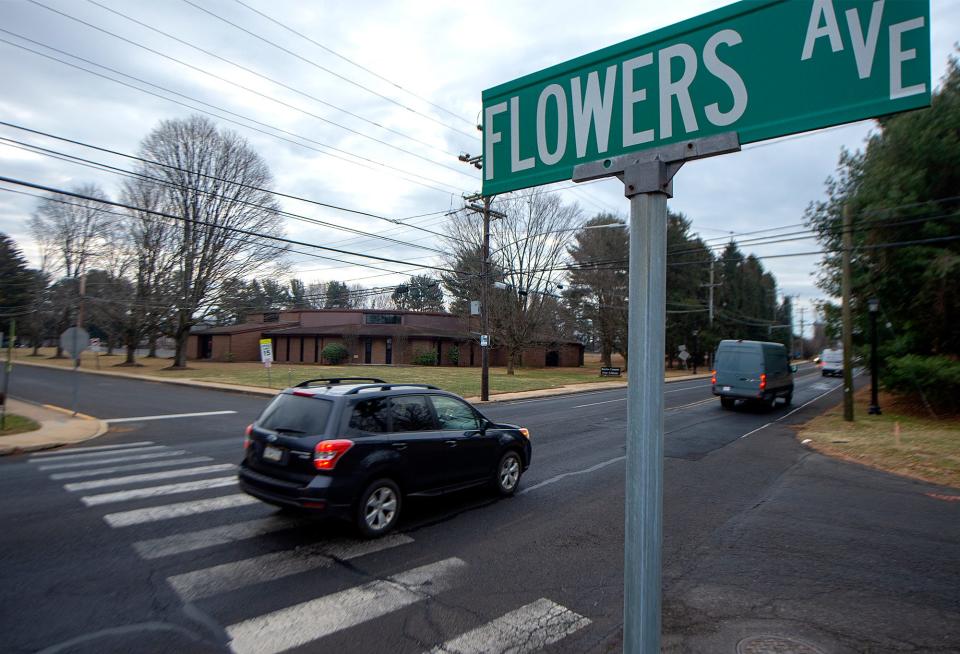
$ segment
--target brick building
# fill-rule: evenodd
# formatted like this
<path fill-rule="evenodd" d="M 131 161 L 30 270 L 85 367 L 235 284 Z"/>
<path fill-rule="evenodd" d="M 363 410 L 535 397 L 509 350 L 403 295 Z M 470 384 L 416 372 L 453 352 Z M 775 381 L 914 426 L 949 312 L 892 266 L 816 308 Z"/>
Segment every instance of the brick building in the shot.
<path fill-rule="evenodd" d="M 339 309 L 313 309 L 250 314 L 245 324 L 199 329 L 189 336 L 188 358 L 222 361 L 259 361 L 259 340 L 269 338 L 273 343 L 274 360 L 279 363 L 325 363 L 321 353 L 328 344 L 337 343 L 344 345 L 349 353 L 348 362 L 358 364 L 410 364 L 419 353 L 436 352 L 438 365 L 480 366 L 481 350 L 476 335 L 465 319 L 452 314 L 383 310 Z M 523 350 L 521 365 L 527 367 L 575 367 L 583 364 L 583 345 L 575 341 L 556 341 L 548 337 L 542 343 Z M 493 345 L 490 355 L 491 366 L 506 366 L 506 351 Z"/>

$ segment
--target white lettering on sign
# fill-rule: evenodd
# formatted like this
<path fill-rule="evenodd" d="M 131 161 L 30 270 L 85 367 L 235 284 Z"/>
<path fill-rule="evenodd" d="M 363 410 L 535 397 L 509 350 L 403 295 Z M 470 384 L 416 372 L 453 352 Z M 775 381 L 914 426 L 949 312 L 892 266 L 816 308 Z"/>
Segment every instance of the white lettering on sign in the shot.
<path fill-rule="evenodd" d="M 552 84 L 544 88 L 538 100 L 536 119 L 537 148 L 541 160 L 548 165 L 552 165 L 560 161 L 565 153 L 567 138 L 567 104 L 564 88 L 557 84 Z M 555 150 L 551 152 L 547 143 L 546 124 L 546 114 L 548 101 L 551 97 L 555 99 L 557 115 L 557 130 L 556 134 L 557 142 Z"/>
<path fill-rule="evenodd" d="M 866 38 L 862 35 L 861 23 L 857 8 L 850 9 L 845 12 L 857 66 L 858 74 L 860 79 L 866 79 L 870 77 L 876 49 L 884 4 L 884 0 L 877 0 L 872 7 Z"/>
<path fill-rule="evenodd" d="M 735 46 L 742 43 L 742 37 L 734 30 L 726 29 L 718 32 L 708 39 L 704 47 L 703 58 L 704 64 L 708 71 L 726 84 L 729 88 L 733 97 L 733 107 L 727 112 L 720 111 L 718 102 L 710 104 L 705 107 L 705 113 L 708 119 L 713 125 L 720 126 L 730 125 L 740 118 L 746 110 L 748 99 L 747 89 L 740 75 L 732 68 L 720 60 L 716 51 L 719 45 Z"/>
<path fill-rule="evenodd" d="M 816 41 L 823 36 L 828 37 L 831 49 L 835 53 L 843 50 L 843 45 L 834 9 L 833 0 L 814 0 L 802 53 L 801 60 L 809 60 L 812 56 Z M 821 17 L 824 21 L 821 26 Z"/>
<path fill-rule="evenodd" d="M 598 153 L 607 152 L 616 78 L 617 65 L 607 67 L 602 98 L 600 92 L 599 71 L 592 71 L 588 74 L 585 93 L 581 93 L 581 81 L 578 76 L 571 79 L 573 120 L 577 157 L 583 157 L 586 153 L 591 121 L 593 121 Z"/>
<path fill-rule="evenodd" d="M 670 138 L 673 134 L 672 113 L 672 98 L 676 97 L 680 109 L 685 131 L 691 133 L 699 130 L 689 92 L 689 87 L 697 73 L 697 56 L 693 48 L 687 44 L 679 43 L 668 47 L 659 51 L 660 133 L 660 139 Z M 675 58 L 682 59 L 684 67 L 681 77 L 677 80 L 672 80 L 671 61 Z"/>
<path fill-rule="evenodd" d="M 875 58 L 885 0 L 877 0 L 872 4 L 866 36 L 863 32 L 861 18 L 856 8 L 848 9 L 845 14 L 859 78 L 866 79 L 871 76 Z M 925 24 L 923 16 L 891 25 L 889 29 L 889 84 L 891 101 L 927 92 L 925 83 L 904 87 L 903 76 L 903 63 L 916 59 L 917 53 L 915 48 L 902 49 L 902 37 L 905 32 L 923 28 Z M 814 0 L 800 61 L 811 59 L 818 38 L 828 37 L 832 52 L 842 52 L 844 48 L 832 0 Z"/>
<path fill-rule="evenodd" d="M 483 167 L 485 172 L 485 179 L 489 180 L 493 178 L 494 170 L 494 145 L 502 140 L 502 134 L 493 130 L 493 120 L 496 115 L 507 111 L 507 102 L 502 102 L 495 105 L 490 106 L 485 109 L 484 122 L 484 128 L 485 132 L 484 137 L 485 146 L 484 161 Z"/>
<path fill-rule="evenodd" d="M 927 86 L 923 83 L 904 88 L 902 78 L 902 63 L 916 58 L 917 54 L 915 49 L 902 50 L 901 36 L 905 32 L 922 28 L 924 24 L 924 17 L 919 17 L 889 26 L 890 50 L 890 100 L 911 96 L 925 92 Z"/>
<path fill-rule="evenodd" d="M 511 171 L 516 172 L 532 168 L 535 164 L 534 158 L 530 157 L 520 160 L 520 118 L 519 97 L 511 97 L 510 102 L 511 126 Z"/>
<path fill-rule="evenodd" d="M 649 129 L 638 132 L 634 131 L 634 104 L 645 101 L 647 97 L 647 92 L 645 88 L 635 89 L 633 85 L 634 81 L 634 70 L 652 64 L 653 56 L 650 52 L 623 62 L 622 66 L 623 126 L 623 143 L 624 147 L 632 146 L 654 141 L 654 129 Z"/>

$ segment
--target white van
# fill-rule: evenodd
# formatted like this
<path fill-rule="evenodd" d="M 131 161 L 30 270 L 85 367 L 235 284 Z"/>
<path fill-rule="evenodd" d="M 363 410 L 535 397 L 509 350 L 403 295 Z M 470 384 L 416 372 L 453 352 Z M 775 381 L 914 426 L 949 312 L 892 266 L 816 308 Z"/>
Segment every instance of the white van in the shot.
<path fill-rule="evenodd" d="M 821 353 L 819 366 L 821 370 L 822 376 L 843 376 L 843 349 L 826 349 Z"/>

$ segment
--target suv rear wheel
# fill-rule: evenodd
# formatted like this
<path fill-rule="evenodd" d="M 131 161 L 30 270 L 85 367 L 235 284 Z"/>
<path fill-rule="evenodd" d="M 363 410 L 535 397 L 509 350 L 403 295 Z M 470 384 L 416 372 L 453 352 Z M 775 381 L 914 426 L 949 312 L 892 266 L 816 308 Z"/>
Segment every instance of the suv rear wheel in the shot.
<path fill-rule="evenodd" d="M 356 512 L 356 524 L 361 534 L 367 537 L 379 537 L 391 531 L 395 526 L 399 518 L 401 506 L 401 495 L 398 486 L 391 479 L 378 479 L 370 484 L 360 497 Z"/>
<path fill-rule="evenodd" d="M 516 451 L 510 450 L 503 454 L 497 466 L 493 483 L 494 486 L 500 495 L 505 496 L 511 496 L 516 492 L 522 471 L 522 463 L 519 455 Z"/>

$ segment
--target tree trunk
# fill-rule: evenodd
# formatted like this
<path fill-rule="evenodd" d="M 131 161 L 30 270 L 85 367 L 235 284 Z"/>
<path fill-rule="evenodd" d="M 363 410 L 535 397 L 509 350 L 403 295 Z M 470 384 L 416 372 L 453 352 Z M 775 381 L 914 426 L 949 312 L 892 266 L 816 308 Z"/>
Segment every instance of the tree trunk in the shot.
<path fill-rule="evenodd" d="M 515 358 L 513 349 L 508 349 L 507 354 L 507 375 L 511 376 L 515 375 L 514 364 L 515 366 Z"/>
<path fill-rule="evenodd" d="M 114 352 L 113 353 L 114 347 L 114 337 L 111 333 L 107 337 L 107 349 L 106 356 L 112 356 Z"/>
<path fill-rule="evenodd" d="M 612 348 L 610 344 L 604 340 L 601 346 L 601 354 L 602 366 L 607 367 L 612 367 Z"/>
<path fill-rule="evenodd" d="M 149 345 L 149 350 L 146 358 L 157 358 L 158 341 L 158 337 L 155 336 L 150 339 Z"/>
<path fill-rule="evenodd" d="M 128 339 L 125 347 L 126 351 L 126 358 L 123 365 L 136 366 L 135 353 L 137 344 L 135 339 Z"/>
<path fill-rule="evenodd" d="M 187 348 L 190 330 L 189 324 L 179 326 L 175 334 L 176 345 L 174 362 L 171 368 L 178 369 L 187 367 Z"/>

